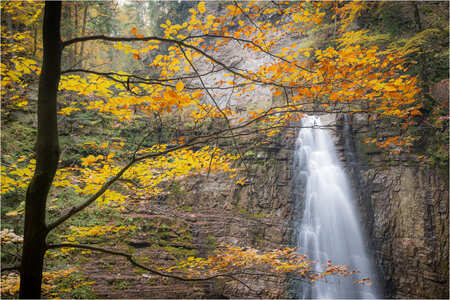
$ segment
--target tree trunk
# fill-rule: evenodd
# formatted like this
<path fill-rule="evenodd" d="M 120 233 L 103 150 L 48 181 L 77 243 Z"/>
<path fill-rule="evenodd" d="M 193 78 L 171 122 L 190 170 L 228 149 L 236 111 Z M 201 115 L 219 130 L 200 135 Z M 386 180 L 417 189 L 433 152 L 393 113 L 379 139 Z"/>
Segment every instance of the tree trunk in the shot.
<path fill-rule="evenodd" d="M 73 2 L 72 5 L 73 5 L 74 13 L 74 28 L 72 28 L 72 31 L 75 32 L 75 36 L 79 35 L 78 34 L 79 29 L 78 20 L 78 4 L 77 2 Z M 74 44 L 74 64 L 77 63 L 78 45 L 76 44 Z"/>
<path fill-rule="evenodd" d="M 37 50 L 37 41 L 38 31 L 38 27 L 35 23 L 33 31 L 33 58 L 36 54 Z"/>
<path fill-rule="evenodd" d="M 64 32 L 63 30 L 64 36 L 62 37 L 66 40 L 70 40 L 74 37 L 73 33 L 74 27 L 72 17 L 72 10 L 73 2 L 69 1 L 68 1 L 64 3 L 62 11 L 64 26 Z M 75 48 L 76 46 L 77 45 L 73 44 L 68 47 L 67 47 L 64 58 L 64 68 L 66 69 L 70 69 L 74 67 L 75 55 Z"/>
<path fill-rule="evenodd" d="M 83 17 L 82 29 L 81 36 L 85 36 L 87 19 L 89 3 L 86 2 L 82 4 L 84 4 Z M 81 63 L 80 65 L 82 69 L 83 67 L 84 61 L 83 56 L 84 48 L 84 44 L 83 42 L 80 46 L 79 59 L 80 57 Z"/>
<path fill-rule="evenodd" d="M 46 249 L 46 239 L 47 233 L 46 220 L 46 200 L 57 168 L 59 157 L 59 149 L 57 123 L 57 92 L 61 69 L 61 59 L 62 45 L 60 35 L 61 1 L 55 2 L 45 2 L 43 29 L 43 62 L 39 81 L 38 104 L 38 125 L 36 147 L 36 168 L 26 194 L 24 239 L 21 268 L 20 298 L 40 298 L 44 256 Z"/>

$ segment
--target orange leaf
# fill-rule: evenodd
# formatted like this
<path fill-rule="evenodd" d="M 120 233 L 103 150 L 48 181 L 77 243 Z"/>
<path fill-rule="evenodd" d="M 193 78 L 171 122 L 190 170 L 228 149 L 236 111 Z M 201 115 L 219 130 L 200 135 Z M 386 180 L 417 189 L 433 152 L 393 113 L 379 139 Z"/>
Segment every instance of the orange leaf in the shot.
<path fill-rule="evenodd" d="M 274 96 L 278 96 L 282 95 L 282 91 L 280 90 L 278 90 L 274 92 Z"/>

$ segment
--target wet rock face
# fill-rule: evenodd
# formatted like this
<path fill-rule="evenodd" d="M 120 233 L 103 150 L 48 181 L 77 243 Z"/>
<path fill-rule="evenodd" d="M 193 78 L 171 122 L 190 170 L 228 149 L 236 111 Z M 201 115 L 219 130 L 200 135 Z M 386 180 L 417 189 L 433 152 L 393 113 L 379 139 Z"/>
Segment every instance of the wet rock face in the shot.
<path fill-rule="evenodd" d="M 449 294 L 448 269 L 449 254 L 448 239 L 449 212 L 448 175 L 444 174 L 441 170 L 407 164 L 387 167 L 376 167 L 372 165 L 363 165 L 360 161 L 367 161 L 368 153 L 358 152 L 353 160 L 347 154 L 344 160 L 355 187 L 355 193 L 361 209 L 362 221 L 371 240 L 369 243 L 379 269 L 380 277 L 384 281 L 386 298 L 443 298 L 448 299 Z M 345 143 L 345 135 L 342 131 L 341 145 Z"/>
<path fill-rule="evenodd" d="M 396 298 L 448 298 L 448 181 L 444 180 L 436 171 L 424 168 L 404 167 L 393 167 L 385 170 L 367 170 L 363 174 L 368 186 L 372 184 L 381 184 L 384 189 L 374 189 L 370 194 L 370 198 L 365 200 L 372 202 L 374 226 L 371 233 L 377 247 L 376 252 L 377 263 L 382 267 L 387 289 L 387 295 Z"/>

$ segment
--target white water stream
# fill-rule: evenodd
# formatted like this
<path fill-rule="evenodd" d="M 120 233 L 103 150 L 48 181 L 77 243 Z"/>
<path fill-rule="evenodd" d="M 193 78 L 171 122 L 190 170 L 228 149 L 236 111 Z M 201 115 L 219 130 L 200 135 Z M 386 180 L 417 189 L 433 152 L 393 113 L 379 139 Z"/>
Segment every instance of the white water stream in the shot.
<path fill-rule="evenodd" d="M 300 196 L 303 204 L 303 214 L 300 213 L 301 220 L 298 224 L 298 239 L 299 253 L 307 254 L 310 259 L 321 261 L 316 267 L 318 271 L 329 259 L 333 265 L 347 265 L 352 270 L 358 270 L 362 274 L 347 277 L 330 276 L 312 283 L 301 283 L 299 289 L 301 298 L 326 298 L 330 299 L 343 298 L 377 298 L 376 283 L 372 265 L 368 257 L 360 227 L 358 214 L 353 202 L 352 194 L 347 176 L 340 164 L 333 141 L 326 129 L 320 129 L 321 121 L 318 117 L 307 117 L 302 122 L 302 128 L 299 133 L 296 145 L 297 175 L 297 183 L 302 191 Z M 370 277 L 374 286 L 355 284 L 352 282 L 363 277 Z"/>

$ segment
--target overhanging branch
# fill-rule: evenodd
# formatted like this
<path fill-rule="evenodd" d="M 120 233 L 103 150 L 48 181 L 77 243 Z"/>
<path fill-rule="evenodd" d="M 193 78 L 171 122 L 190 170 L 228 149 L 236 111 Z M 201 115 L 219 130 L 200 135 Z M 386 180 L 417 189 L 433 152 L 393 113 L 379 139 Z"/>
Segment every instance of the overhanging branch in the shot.
<path fill-rule="evenodd" d="M 154 36 L 142 37 L 115 37 L 103 35 L 95 35 L 91 36 L 80 37 L 76 38 L 62 42 L 62 46 L 63 48 L 74 43 L 98 40 L 114 42 L 128 42 L 139 41 L 143 42 L 156 41 L 170 43 L 187 48 L 191 49 L 199 53 L 224 69 L 234 74 L 251 82 L 253 82 L 265 84 L 269 84 L 274 86 L 283 87 L 283 85 L 278 83 L 272 82 L 268 83 L 256 78 L 250 78 L 249 75 L 236 71 L 234 68 L 219 60 L 198 47 L 187 43 L 182 40 L 171 39 L 167 38 L 163 38 Z M 252 41 L 245 40 L 248 42 L 252 43 Z M 228 38 L 225 35 L 224 38 Z"/>
<path fill-rule="evenodd" d="M 62 244 L 56 244 L 48 245 L 46 249 L 67 248 L 76 248 L 89 250 L 96 251 L 112 255 L 119 256 L 126 258 L 131 264 L 135 266 L 145 270 L 153 274 L 161 276 L 175 279 L 183 281 L 204 281 L 213 279 L 221 277 L 225 277 L 234 278 L 231 276 L 239 275 L 239 272 L 229 273 L 217 274 L 209 276 L 196 278 L 189 278 L 172 274 L 166 273 L 143 265 L 135 260 L 132 255 L 127 253 L 88 245 L 83 244 L 67 243 Z"/>
<path fill-rule="evenodd" d="M 119 171 L 102 185 L 97 192 L 92 195 L 84 202 L 77 206 L 72 207 L 67 213 L 51 223 L 47 225 L 47 232 L 52 230 L 91 204 L 107 191 L 111 185 L 115 182 L 130 168 L 136 163 L 143 160 L 158 157 L 179 150 L 203 143 L 209 142 L 210 140 L 220 138 L 220 135 L 226 133 L 245 128 L 256 122 L 261 120 L 268 116 L 281 113 L 296 112 L 306 112 L 303 110 L 292 109 L 293 105 L 287 106 L 272 107 L 257 117 L 234 127 L 231 127 L 220 130 L 207 135 L 197 136 L 193 137 L 184 144 L 172 147 L 163 151 L 143 155 L 138 157 L 134 157 Z M 290 108 L 286 111 L 277 111 L 277 109 L 281 109 L 283 108 Z M 233 133 L 229 138 L 233 138 Z"/>

